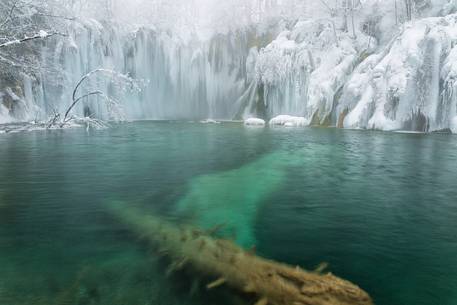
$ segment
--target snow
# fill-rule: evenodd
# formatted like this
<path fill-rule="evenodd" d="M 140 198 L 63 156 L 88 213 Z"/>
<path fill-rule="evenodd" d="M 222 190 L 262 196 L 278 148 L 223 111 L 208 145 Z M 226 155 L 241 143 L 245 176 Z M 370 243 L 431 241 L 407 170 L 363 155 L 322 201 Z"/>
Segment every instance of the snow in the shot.
<path fill-rule="evenodd" d="M 4 43 L 2 43 L 1 42 L 0 47 L 7 47 L 12 45 L 19 44 L 23 43 L 24 41 L 36 39 L 41 38 L 41 39 L 46 38 L 50 36 L 52 36 L 52 34 L 48 34 L 46 31 L 42 30 L 41 29 L 38 33 L 32 36 L 28 36 L 26 35 L 22 38 L 24 39 L 13 39 Z"/>
<path fill-rule="evenodd" d="M 205 124 L 219 124 L 221 123 L 213 119 L 207 119 L 205 120 L 200 121 L 200 123 Z"/>
<path fill-rule="evenodd" d="M 64 124 L 58 120 L 55 125 L 50 126 L 50 120 L 44 121 L 35 121 L 17 122 L 13 121 L 1 122 L 1 114 L 0 112 L 0 134 L 10 133 L 29 132 L 35 131 L 54 130 L 72 129 L 79 128 L 84 128 L 88 131 L 91 129 L 99 130 L 108 128 L 111 125 L 107 122 L 103 121 L 86 117 L 87 118 L 77 117 L 73 117 Z"/>
<path fill-rule="evenodd" d="M 308 126 L 309 122 L 306 118 L 302 117 L 298 117 L 287 115 L 280 115 L 273 118 L 269 121 L 269 125 L 274 126 L 295 127 L 301 127 Z"/>
<path fill-rule="evenodd" d="M 49 35 L 46 31 L 42 30 L 40 30 L 38 34 L 39 37 L 44 38 L 48 37 Z"/>
<path fill-rule="evenodd" d="M 400 130 L 397 130 L 393 131 L 394 133 L 405 134 L 425 134 L 425 132 L 416 131 Z"/>
<path fill-rule="evenodd" d="M 244 121 L 244 125 L 249 126 L 265 126 L 266 123 L 265 120 L 257 118 L 250 118 Z"/>
<path fill-rule="evenodd" d="M 12 40 L 2 44 L 0 45 L 3 47 L 11 46 L 12 45 L 19 44 L 20 42 L 19 40 L 15 39 L 16 40 Z"/>

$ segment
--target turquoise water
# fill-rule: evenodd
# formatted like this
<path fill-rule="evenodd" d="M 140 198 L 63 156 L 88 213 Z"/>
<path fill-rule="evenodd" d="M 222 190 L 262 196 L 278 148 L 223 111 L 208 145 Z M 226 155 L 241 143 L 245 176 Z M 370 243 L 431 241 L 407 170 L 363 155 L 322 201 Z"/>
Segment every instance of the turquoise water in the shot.
<path fill-rule="evenodd" d="M 158 258 L 147 245 L 106 213 L 106 205 L 115 200 L 140 207 L 147 213 L 159 214 L 170 220 L 202 227 L 224 224 L 221 234 L 236 241 L 246 248 L 255 245 L 260 255 L 310 269 L 322 262 L 328 262 L 330 271 L 356 283 L 369 292 L 378 305 L 457 305 L 457 136 L 402 134 L 331 129 L 250 129 L 234 123 L 214 125 L 165 122 L 137 122 L 99 131 L 71 130 L 0 135 L 0 305 L 105 304 L 117 305 L 144 304 L 239 304 L 241 300 L 229 298 L 230 292 L 223 289 L 211 292 L 196 288 L 192 274 L 165 275 L 166 261 Z"/>

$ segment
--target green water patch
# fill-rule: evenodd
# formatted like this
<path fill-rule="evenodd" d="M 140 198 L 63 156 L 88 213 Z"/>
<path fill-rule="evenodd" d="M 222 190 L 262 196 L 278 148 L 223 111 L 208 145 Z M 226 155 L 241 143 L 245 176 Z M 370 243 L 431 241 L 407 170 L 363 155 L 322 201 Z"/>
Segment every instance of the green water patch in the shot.
<path fill-rule="evenodd" d="M 238 244 L 244 247 L 249 247 L 256 244 L 254 228 L 257 215 L 266 199 L 278 190 L 284 184 L 289 168 L 298 162 L 299 155 L 280 151 L 267 154 L 252 162 L 238 168 L 218 173 L 200 176 L 193 179 L 189 185 L 189 191 L 177 204 L 177 215 L 190 217 L 193 225 L 205 229 L 220 227 L 219 233 L 225 237 L 234 238 Z"/>

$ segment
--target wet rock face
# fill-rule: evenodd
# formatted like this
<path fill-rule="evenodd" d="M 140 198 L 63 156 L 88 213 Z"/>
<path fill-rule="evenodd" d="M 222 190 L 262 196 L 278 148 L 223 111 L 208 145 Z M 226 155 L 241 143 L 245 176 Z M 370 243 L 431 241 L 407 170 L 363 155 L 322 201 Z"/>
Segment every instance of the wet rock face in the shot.
<path fill-rule="evenodd" d="M 407 130 L 421 132 L 426 132 L 430 131 L 429 119 L 422 113 L 420 111 L 416 112 L 412 112 L 411 114 L 411 118 L 410 119 L 405 121 L 404 125 L 404 129 Z"/>

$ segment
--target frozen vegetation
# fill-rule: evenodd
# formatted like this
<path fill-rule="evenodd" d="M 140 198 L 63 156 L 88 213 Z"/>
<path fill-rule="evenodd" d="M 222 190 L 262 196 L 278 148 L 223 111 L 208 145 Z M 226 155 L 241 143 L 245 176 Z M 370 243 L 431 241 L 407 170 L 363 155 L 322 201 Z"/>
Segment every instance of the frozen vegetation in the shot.
<path fill-rule="evenodd" d="M 218 120 L 245 120 L 246 125 L 263 125 L 256 118 L 281 126 L 334 126 L 342 128 L 419 131 L 424 132 L 438 131 L 457 132 L 457 27 L 456 0 L 361 0 L 319 1 L 233 0 L 222 3 L 212 0 L 184 1 L 132 1 L 127 5 L 121 1 L 84 1 L 4 0 L 0 5 L 0 123 L 36 122 L 43 124 L 66 112 L 74 101 L 73 91 L 79 80 L 92 71 L 101 69 L 113 71 L 142 85 L 134 88 L 108 76 L 97 76 L 79 89 L 80 99 L 70 112 L 74 119 L 90 118 L 97 121 L 151 119 L 178 119 L 211 122 Z"/>

